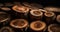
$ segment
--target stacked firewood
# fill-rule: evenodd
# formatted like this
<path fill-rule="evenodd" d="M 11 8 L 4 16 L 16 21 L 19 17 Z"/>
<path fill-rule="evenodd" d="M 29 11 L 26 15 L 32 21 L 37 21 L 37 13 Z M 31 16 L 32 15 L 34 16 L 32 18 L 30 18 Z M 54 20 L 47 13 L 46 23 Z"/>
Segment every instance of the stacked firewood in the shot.
<path fill-rule="evenodd" d="M 15 2 L 11 3 L 10 2 L 6 3 L 0 3 L 0 32 L 60 32 L 59 28 L 60 30 L 60 8 L 59 7 L 49 6 L 44 7 L 40 4 L 36 3 L 32 3 L 24 2 L 23 3 L 19 2 Z"/>

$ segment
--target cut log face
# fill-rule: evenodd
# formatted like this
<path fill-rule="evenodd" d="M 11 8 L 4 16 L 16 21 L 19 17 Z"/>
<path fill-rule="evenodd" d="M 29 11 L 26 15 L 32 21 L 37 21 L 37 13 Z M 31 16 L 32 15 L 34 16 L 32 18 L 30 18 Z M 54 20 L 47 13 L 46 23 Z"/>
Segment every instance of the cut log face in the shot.
<path fill-rule="evenodd" d="M 12 28 L 8 27 L 2 27 L 0 30 L 0 32 L 13 32 Z"/>
<path fill-rule="evenodd" d="M 9 3 L 4 3 L 6 7 L 7 5 L 9 7 L 10 5 L 10 7 L 14 5 L 14 4 L 7 2 Z"/>
<path fill-rule="evenodd" d="M 0 22 L 4 22 L 10 19 L 10 16 L 6 13 L 4 12 L 0 12 Z"/>
<path fill-rule="evenodd" d="M 51 32 L 60 32 L 60 26 L 57 24 L 52 24 L 48 26 L 48 31 Z"/>
<path fill-rule="evenodd" d="M 29 10 L 29 8 L 24 6 L 20 6 L 16 5 L 17 6 L 12 7 L 13 10 L 17 12 L 24 13 L 28 12 Z"/>
<path fill-rule="evenodd" d="M 10 11 L 11 9 L 7 7 L 1 7 L 1 10 L 6 11 Z"/>
<path fill-rule="evenodd" d="M 19 29 L 24 28 L 28 26 L 28 24 L 27 20 L 21 19 L 17 19 L 15 20 L 11 20 L 13 21 L 9 24 L 13 27 L 16 28 L 21 28 Z"/>
<path fill-rule="evenodd" d="M 55 7 L 50 6 L 43 8 L 48 11 L 55 12 L 60 12 L 60 8 L 59 7 Z"/>
<path fill-rule="evenodd" d="M 59 16 L 58 14 L 56 19 L 59 24 L 60 22 L 60 14 Z"/>
<path fill-rule="evenodd" d="M 41 31 L 45 29 L 46 25 L 44 22 L 38 21 L 34 21 L 30 24 L 30 28 L 35 31 Z"/>
<path fill-rule="evenodd" d="M 37 9 L 42 8 L 44 7 L 40 4 L 34 3 L 30 3 L 24 2 L 23 4 L 26 6 L 31 8 L 32 9 Z"/>

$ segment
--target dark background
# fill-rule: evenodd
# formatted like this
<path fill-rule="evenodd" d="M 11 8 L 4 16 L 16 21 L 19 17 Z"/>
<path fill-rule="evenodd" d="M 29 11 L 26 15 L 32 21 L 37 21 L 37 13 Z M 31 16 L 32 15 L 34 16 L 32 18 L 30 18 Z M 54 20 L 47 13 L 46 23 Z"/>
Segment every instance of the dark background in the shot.
<path fill-rule="evenodd" d="M 0 0 L 0 2 L 3 2 L 1 3 L 6 2 L 15 2 L 13 1 L 22 2 L 29 2 L 33 3 L 33 2 L 41 4 L 44 6 L 50 5 L 55 6 L 56 6 L 60 7 L 60 1 L 58 0 Z"/>

